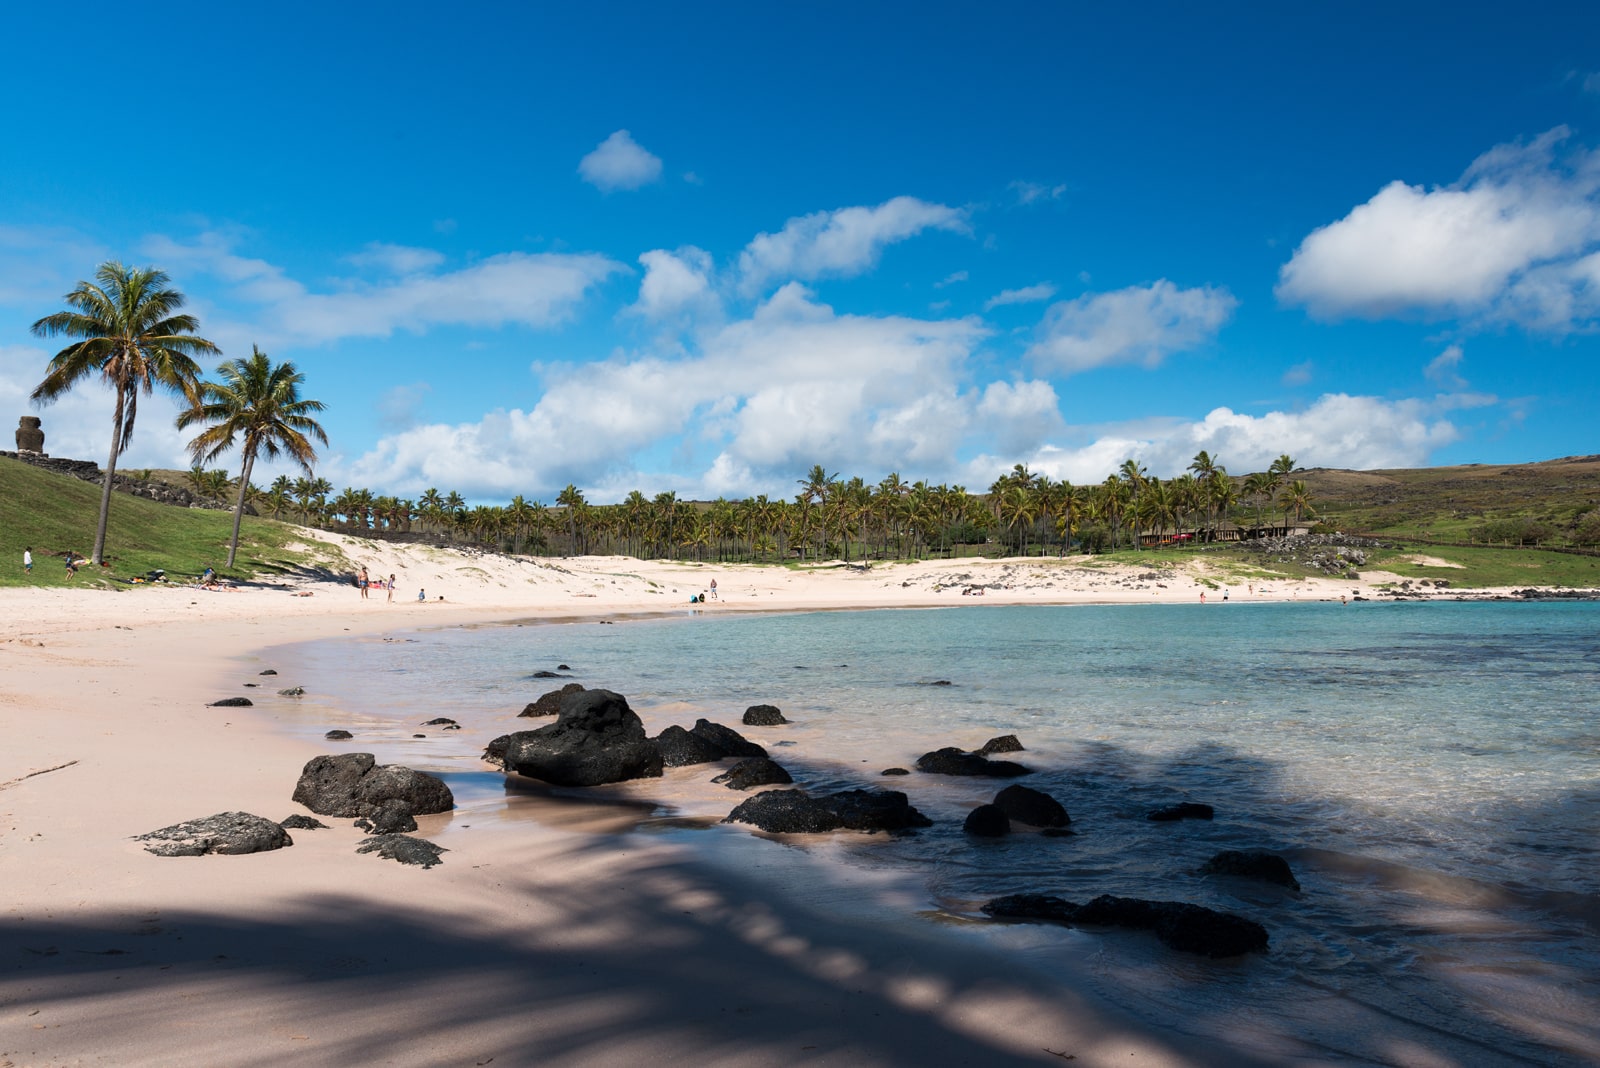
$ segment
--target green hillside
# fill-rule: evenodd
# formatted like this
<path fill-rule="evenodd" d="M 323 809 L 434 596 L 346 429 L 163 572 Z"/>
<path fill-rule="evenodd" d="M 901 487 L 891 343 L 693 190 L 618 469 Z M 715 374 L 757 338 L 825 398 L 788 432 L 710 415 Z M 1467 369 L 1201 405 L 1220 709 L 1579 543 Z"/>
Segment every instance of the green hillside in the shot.
<path fill-rule="evenodd" d="M 115 579 L 129 579 L 159 567 L 175 580 L 198 575 L 206 566 L 221 567 L 231 533 L 231 513 L 179 508 L 119 493 L 112 498 L 107 541 L 108 569 L 96 569 L 84 564 L 75 578 L 67 577 L 63 556 L 69 550 L 85 556 L 93 545 L 101 488 L 84 481 L 49 472 L 12 459 L 0 458 L 0 586 L 123 586 Z M 281 573 L 307 563 L 304 552 L 291 552 L 284 547 L 295 540 L 294 526 L 246 516 L 236 567 L 224 577 L 242 580 Z M 22 571 L 22 553 L 31 545 L 35 569 L 30 577 Z"/>

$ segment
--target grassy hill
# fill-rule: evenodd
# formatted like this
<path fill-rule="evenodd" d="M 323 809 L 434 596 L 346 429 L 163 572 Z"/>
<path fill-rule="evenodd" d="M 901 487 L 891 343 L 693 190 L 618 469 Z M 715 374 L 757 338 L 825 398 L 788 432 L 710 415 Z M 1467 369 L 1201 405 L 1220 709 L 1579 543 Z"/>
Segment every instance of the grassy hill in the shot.
<path fill-rule="evenodd" d="M 221 569 L 231 534 L 232 513 L 180 508 L 118 493 L 112 498 L 107 543 L 110 568 L 103 571 L 85 565 L 74 579 L 66 577 L 63 554 L 70 550 L 86 556 L 93 546 L 100 494 L 99 486 L 0 457 L 0 586 L 118 586 L 116 578 L 128 579 L 160 567 L 173 579 L 197 575 L 208 565 Z M 236 567 L 224 577 L 243 579 L 281 573 L 310 563 L 305 552 L 285 548 L 296 539 L 295 527 L 274 521 L 246 517 Z M 22 552 L 31 545 L 35 565 L 31 578 L 22 572 Z"/>

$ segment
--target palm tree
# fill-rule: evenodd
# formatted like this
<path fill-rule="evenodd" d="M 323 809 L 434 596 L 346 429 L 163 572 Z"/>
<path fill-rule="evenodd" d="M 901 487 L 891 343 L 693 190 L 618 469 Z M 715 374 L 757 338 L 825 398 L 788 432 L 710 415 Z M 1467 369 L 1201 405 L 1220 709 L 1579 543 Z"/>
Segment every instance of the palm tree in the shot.
<path fill-rule="evenodd" d="M 201 383 L 196 404 L 180 414 L 177 422 L 180 430 L 197 423 L 209 424 L 188 446 L 197 462 L 214 459 L 239 444 L 242 464 L 226 567 L 234 566 L 239 539 L 242 513 L 252 468 L 259 454 L 275 460 L 282 453 L 310 474 L 316 455 L 311 438 L 327 445 L 327 435 L 313 416 L 325 409 L 324 403 L 299 396 L 304 377 L 289 361 L 274 365 L 268 355 L 253 345 L 250 358 L 226 361 L 216 369 L 222 381 Z"/>
<path fill-rule="evenodd" d="M 193 316 L 175 313 L 186 303 L 183 294 L 169 287 L 170 277 L 155 268 L 132 269 L 112 260 L 96 269 L 97 283 L 83 281 L 62 299 L 74 310 L 59 312 L 36 321 L 30 329 L 39 337 L 63 336 L 78 339 L 51 359 L 44 381 L 31 393 L 32 402 L 43 405 L 58 399 L 95 371 L 116 393 L 111 446 L 104 476 L 92 563 L 103 561 L 111 495 L 117 460 L 132 440 L 139 394 L 150 395 L 157 386 L 192 403 L 196 399 L 200 370 L 192 356 L 219 352 L 214 343 L 194 335 L 199 323 Z"/>

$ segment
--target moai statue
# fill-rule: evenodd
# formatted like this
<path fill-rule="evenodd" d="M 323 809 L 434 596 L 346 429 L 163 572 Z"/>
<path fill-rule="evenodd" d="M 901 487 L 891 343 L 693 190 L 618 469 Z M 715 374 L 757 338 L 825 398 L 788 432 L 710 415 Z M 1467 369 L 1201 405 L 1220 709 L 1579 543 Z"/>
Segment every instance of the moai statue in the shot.
<path fill-rule="evenodd" d="M 44 453 L 45 434 L 42 430 L 40 416 L 21 416 L 15 437 L 18 452 Z"/>

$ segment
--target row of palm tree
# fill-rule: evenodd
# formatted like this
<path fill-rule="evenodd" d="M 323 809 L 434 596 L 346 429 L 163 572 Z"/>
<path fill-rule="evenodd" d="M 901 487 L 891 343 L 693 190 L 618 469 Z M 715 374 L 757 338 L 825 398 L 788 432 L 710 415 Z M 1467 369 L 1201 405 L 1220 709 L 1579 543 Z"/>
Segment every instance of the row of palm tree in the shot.
<path fill-rule="evenodd" d="M 414 501 L 351 487 L 334 496 L 332 484 L 314 474 L 314 441 L 328 443 L 315 417 L 325 406 L 299 395 L 304 376 L 253 346 L 251 357 L 222 362 L 215 381 L 202 381 L 194 356 L 219 353 L 216 345 L 196 335 L 198 321 L 178 312 L 185 302 L 162 271 L 108 262 L 64 298 L 71 309 L 36 321 L 35 334 L 77 339 L 53 358 L 32 399 L 47 404 L 97 373 L 117 394 L 93 559 L 104 559 L 111 486 L 118 458 L 132 440 L 138 399 L 159 388 L 180 397 L 179 429 L 201 428 L 190 444 L 195 488 L 214 497 L 236 490 L 228 566 L 235 562 L 244 504 L 257 499 L 276 516 L 354 531 L 424 532 L 488 543 L 520 553 L 527 549 L 726 559 L 819 558 L 827 554 L 912 558 L 995 541 L 1027 555 L 1032 548 L 1064 554 L 1075 539 L 1087 547 L 1119 547 L 1125 533 L 1132 548 L 1190 526 L 1202 541 L 1215 539 L 1222 523 L 1249 500 L 1259 529 L 1263 503 L 1299 520 L 1314 511 L 1304 481 L 1287 481 L 1296 464 L 1285 454 L 1262 472 L 1236 480 L 1206 452 L 1199 452 L 1183 475 L 1162 481 L 1132 459 L 1097 486 L 1075 486 L 1017 465 L 978 496 L 959 486 L 909 483 L 893 472 L 874 486 L 815 466 L 800 480 L 792 501 L 761 496 L 696 505 L 668 491 L 649 499 L 637 490 L 616 505 L 591 505 L 575 484 L 564 487 L 550 507 L 517 495 L 506 507 L 468 506 L 459 493 L 430 489 Z M 249 482 L 257 458 L 283 456 L 301 466 L 305 477 L 279 476 L 265 492 Z M 242 465 L 237 479 L 204 465 L 237 448 Z"/>
<path fill-rule="evenodd" d="M 286 456 L 309 472 L 316 457 L 312 439 L 327 445 L 327 436 L 314 417 L 325 405 L 299 396 L 304 377 L 291 363 L 275 364 L 256 346 L 249 358 L 224 361 L 217 369 L 218 381 L 204 381 L 195 357 L 221 354 L 215 343 L 198 336 L 198 320 L 179 311 L 187 301 L 164 272 L 154 268 L 131 268 L 114 261 L 99 265 L 93 282 L 83 281 L 63 298 L 70 309 L 41 318 L 32 325 L 34 335 L 75 339 L 51 359 L 44 379 L 30 397 L 37 405 L 52 402 L 95 375 L 115 391 L 112 439 L 105 472 L 91 562 L 103 562 L 116 463 L 133 438 L 139 398 L 160 389 L 181 399 L 178 428 L 202 427 L 189 446 L 198 468 L 238 447 L 242 463 L 227 564 L 231 568 L 236 558 L 243 510 L 256 458 Z"/>

